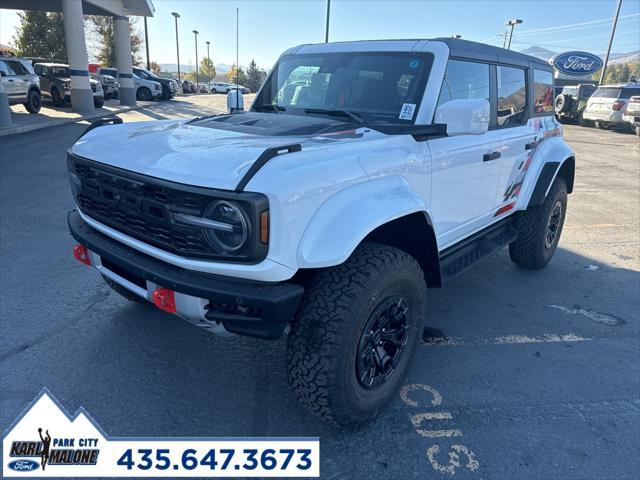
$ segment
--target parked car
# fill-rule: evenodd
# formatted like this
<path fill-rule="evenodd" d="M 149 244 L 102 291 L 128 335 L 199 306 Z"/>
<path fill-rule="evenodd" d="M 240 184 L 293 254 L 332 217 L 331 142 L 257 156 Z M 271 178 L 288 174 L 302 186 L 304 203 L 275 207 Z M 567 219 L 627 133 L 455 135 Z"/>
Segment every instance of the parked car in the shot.
<path fill-rule="evenodd" d="M 11 55 L 0 55 L 0 80 L 2 83 L 10 105 L 22 104 L 29 113 L 39 113 L 41 106 L 41 94 L 39 77 L 35 73 L 29 60 Z"/>
<path fill-rule="evenodd" d="M 625 83 L 627 84 L 609 85 L 600 86 L 590 97 L 583 115 L 584 119 L 594 122 L 595 126 L 599 128 L 621 127 L 625 129 L 629 128 L 628 124 L 624 121 L 622 117 L 628 102 L 631 97 L 640 95 L 640 84 L 634 83 Z"/>
<path fill-rule="evenodd" d="M 130 301 L 148 302 L 206 329 L 277 340 L 287 332 L 288 380 L 301 403 L 319 418 L 333 425 L 352 425 L 374 418 L 398 393 L 428 314 L 427 287 L 436 288 L 507 245 L 512 262 L 527 269 L 542 269 L 555 253 L 566 216 L 567 195 L 573 191 L 575 154 L 565 142 L 553 110 L 553 69 L 547 62 L 509 50 L 453 38 L 429 40 L 362 41 L 299 46 L 282 54 L 248 112 L 189 119 L 117 124 L 118 118 L 95 124 L 67 152 L 75 210 L 69 213 L 68 226 L 77 243 L 73 253 L 81 263 L 95 267 L 110 287 Z M 300 76 L 309 77 L 286 102 L 281 94 L 285 85 Z M 470 292 L 457 296 L 457 301 L 474 301 Z"/>
<path fill-rule="evenodd" d="M 138 67 L 133 67 L 133 73 L 142 79 L 153 81 L 160 83 L 162 90 L 162 99 L 167 100 L 173 98 L 177 94 L 178 86 L 177 82 L 173 79 L 169 78 L 160 77 L 146 69 Z"/>
<path fill-rule="evenodd" d="M 118 92 L 119 84 L 115 78 L 111 75 L 94 73 L 89 73 L 90 77 L 97 81 L 99 81 L 101 84 L 105 100 L 109 100 L 113 98 L 118 98 Z"/>
<path fill-rule="evenodd" d="M 212 93 L 228 93 L 230 90 L 230 85 L 229 83 L 221 82 L 210 82 L 210 88 Z"/>
<path fill-rule="evenodd" d="M 134 72 L 133 75 L 134 87 L 136 90 L 136 99 L 144 101 L 156 100 L 160 98 L 162 94 L 162 88 L 160 83 L 151 80 L 140 78 Z M 97 73 L 109 75 L 119 80 L 118 69 L 111 67 L 97 67 Z"/>
<path fill-rule="evenodd" d="M 36 63 L 34 66 L 34 71 L 40 78 L 41 93 L 45 96 L 51 98 L 55 106 L 63 106 L 67 103 L 71 103 L 70 89 L 71 91 L 71 81 L 69 67 L 68 65 L 59 63 Z M 104 105 L 104 97 L 101 82 L 90 77 L 89 80 L 93 97 L 94 107 L 99 108 Z"/>
<path fill-rule="evenodd" d="M 597 90 L 597 85 L 589 83 L 581 83 L 581 84 L 570 86 L 564 86 L 561 93 L 555 98 L 555 108 L 556 118 L 562 123 L 566 123 L 570 121 L 577 122 L 584 127 L 589 123 L 582 117 L 589 98 Z"/>
<path fill-rule="evenodd" d="M 184 80 L 182 81 L 183 93 L 187 94 L 190 93 L 196 93 L 195 90 L 194 83 L 188 80 Z"/>
<path fill-rule="evenodd" d="M 236 86 L 236 85 L 232 83 L 222 82 L 211 82 L 211 93 L 223 93 L 227 94 L 232 90 L 237 88 L 241 93 L 245 94 L 250 93 L 250 89 L 244 86 L 240 85 Z"/>
<path fill-rule="evenodd" d="M 626 110 L 623 116 L 623 121 L 627 122 L 631 129 L 640 137 L 640 96 L 632 96 L 629 100 L 627 105 Z"/>

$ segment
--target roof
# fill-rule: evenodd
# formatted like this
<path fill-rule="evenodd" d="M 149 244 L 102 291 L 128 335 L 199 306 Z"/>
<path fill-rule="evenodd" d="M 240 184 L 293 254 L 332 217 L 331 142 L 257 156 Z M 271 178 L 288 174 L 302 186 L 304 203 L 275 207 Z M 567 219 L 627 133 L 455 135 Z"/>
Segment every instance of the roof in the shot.
<path fill-rule="evenodd" d="M 412 51 L 418 47 L 420 43 L 438 42 L 446 44 L 449 49 L 451 57 L 456 57 L 516 65 L 527 66 L 531 63 L 542 69 L 553 71 L 552 65 L 538 58 L 510 50 L 478 42 L 454 38 L 443 37 L 431 39 L 399 39 L 377 40 L 364 40 L 340 42 L 333 42 L 321 44 L 306 44 L 290 49 L 285 53 L 296 53 L 302 50 L 309 50 L 315 52 L 325 49 L 334 51 L 336 46 L 342 46 L 346 47 L 359 45 L 370 51 L 375 50 L 377 45 L 384 46 L 381 50 L 391 51 L 390 47 L 394 46 L 403 51 Z"/>
<path fill-rule="evenodd" d="M 67 68 L 70 66 L 67 64 L 60 63 L 42 62 L 38 62 L 33 65 L 41 65 L 49 67 L 63 67 Z"/>
<path fill-rule="evenodd" d="M 84 15 L 97 15 L 108 16 L 112 15 L 141 16 L 153 16 L 155 8 L 151 0 L 122 0 L 118 1 L 110 0 L 82 0 L 82 7 Z M 53 12 L 62 12 L 62 2 L 59 0 L 2 0 L 2 8 L 8 9 L 31 10 Z"/>
<path fill-rule="evenodd" d="M 640 83 L 631 82 L 627 82 L 627 83 L 614 84 L 610 84 L 600 85 L 600 88 L 623 88 L 627 87 L 634 88 L 640 88 Z"/>

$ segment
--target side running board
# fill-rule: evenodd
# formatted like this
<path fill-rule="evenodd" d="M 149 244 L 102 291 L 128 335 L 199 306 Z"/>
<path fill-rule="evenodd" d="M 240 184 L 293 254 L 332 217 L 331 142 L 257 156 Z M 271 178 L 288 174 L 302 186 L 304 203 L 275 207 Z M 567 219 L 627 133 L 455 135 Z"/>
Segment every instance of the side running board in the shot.
<path fill-rule="evenodd" d="M 442 282 L 443 284 L 455 278 L 489 256 L 503 248 L 517 238 L 518 233 L 512 224 L 513 218 L 511 216 L 494 224 L 464 240 L 458 244 L 448 248 L 440 253 L 440 266 Z"/>
<path fill-rule="evenodd" d="M 290 144 L 290 145 L 268 148 L 259 156 L 242 178 L 236 187 L 235 192 L 242 192 L 246 186 L 256 173 L 271 159 L 282 154 L 289 153 L 298 152 L 302 149 L 300 144 Z"/>

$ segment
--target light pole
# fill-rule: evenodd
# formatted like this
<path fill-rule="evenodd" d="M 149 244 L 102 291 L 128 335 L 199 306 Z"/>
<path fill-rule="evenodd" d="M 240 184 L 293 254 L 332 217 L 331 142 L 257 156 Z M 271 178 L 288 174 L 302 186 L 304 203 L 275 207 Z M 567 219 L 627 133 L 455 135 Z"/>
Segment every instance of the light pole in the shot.
<path fill-rule="evenodd" d="M 611 34 L 606 55 L 601 73 L 599 84 L 602 85 L 604 82 L 611 49 L 615 33 L 621 7 L 622 0 L 618 0 L 616 11 L 613 21 Z M 629 79 L 623 79 L 623 81 L 627 81 Z"/>
<path fill-rule="evenodd" d="M 145 15 L 144 20 L 144 28 L 145 40 L 146 58 L 146 62 L 147 70 L 150 70 L 150 61 L 149 50 L 148 31 L 147 22 L 147 18 Z"/>
<path fill-rule="evenodd" d="M 175 28 L 176 40 L 177 60 L 177 64 L 178 78 L 179 88 L 182 88 L 180 69 L 179 45 L 178 42 L 178 18 L 181 16 L 176 12 L 172 12 L 172 14 L 175 18 Z"/>
<path fill-rule="evenodd" d="M 326 20 L 325 39 L 325 43 L 328 43 L 329 35 L 329 31 L 330 11 L 330 1 L 332 0 L 327 0 L 326 15 Z"/>
<path fill-rule="evenodd" d="M 505 23 L 505 26 L 509 26 L 511 27 L 509 35 L 509 39 L 507 47 L 510 50 L 511 43 L 513 34 L 513 32 L 515 25 L 524 23 L 522 19 L 512 19 L 514 20 L 510 20 Z"/>
<path fill-rule="evenodd" d="M 206 41 L 207 49 L 207 60 L 208 58 L 207 71 L 208 81 L 211 82 L 211 69 L 210 50 L 210 41 Z"/>
<path fill-rule="evenodd" d="M 196 93 L 200 93 L 198 84 L 199 82 L 198 61 L 198 44 L 197 37 L 199 33 L 197 30 L 193 30 L 194 35 L 195 39 L 195 52 L 196 60 L 195 58 L 196 76 Z"/>

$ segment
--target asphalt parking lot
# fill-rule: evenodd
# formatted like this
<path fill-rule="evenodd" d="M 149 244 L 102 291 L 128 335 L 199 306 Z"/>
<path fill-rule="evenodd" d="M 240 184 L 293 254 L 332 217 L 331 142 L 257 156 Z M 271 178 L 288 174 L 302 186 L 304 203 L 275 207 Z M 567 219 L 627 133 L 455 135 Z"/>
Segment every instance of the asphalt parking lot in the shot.
<path fill-rule="evenodd" d="M 127 303 L 105 285 L 95 272 L 80 265 L 70 254 L 74 243 L 66 228 L 66 214 L 73 206 L 66 173 L 66 150 L 87 126 L 72 124 L 0 139 L 0 379 L 0 426 L 4 430 L 45 385 L 71 412 L 83 405 L 109 435 L 127 436 L 320 436 L 322 478 L 594 479 L 636 479 L 640 472 L 640 143 L 634 135 L 567 125 L 564 136 L 577 153 L 576 192 L 569 197 L 568 217 L 557 254 L 547 268 L 532 273 L 511 264 L 506 249 L 442 289 L 430 291 L 425 339 L 418 347 L 404 390 L 382 417 L 356 431 L 337 431 L 316 421 L 301 408 L 285 383 L 285 341 L 269 342 L 240 337 L 218 338 L 153 308 Z M 209 96 L 124 114 L 125 121 L 195 115 L 224 100 L 224 96 Z"/>

